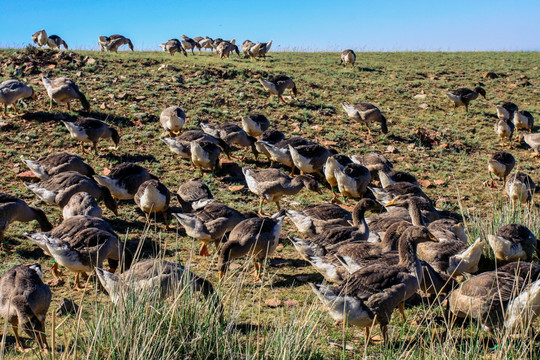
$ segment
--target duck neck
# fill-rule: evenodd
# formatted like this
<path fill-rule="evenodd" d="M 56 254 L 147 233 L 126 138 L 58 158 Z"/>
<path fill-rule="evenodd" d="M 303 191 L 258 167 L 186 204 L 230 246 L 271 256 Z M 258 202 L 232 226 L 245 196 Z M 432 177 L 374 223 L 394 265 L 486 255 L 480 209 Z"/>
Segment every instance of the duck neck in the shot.
<path fill-rule="evenodd" d="M 383 189 L 396 183 L 395 182 L 395 181 L 391 179 L 391 178 L 387 171 L 383 170 L 379 170 L 378 173 L 381 184 L 383 188 Z"/>
<path fill-rule="evenodd" d="M 416 269 L 417 261 L 418 261 L 417 254 L 417 243 L 413 241 L 413 240 L 409 238 L 409 232 L 405 231 L 399 240 L 398 250 L 399 254 L 399 265 L 404 266 L 411 270 Z"/>
<path fill-rule="evenodd" d="M 424 222 L 422 218 L 422 214 L 418 205 L 416 202 L 411 200 L 409 203 L 409 214 L 411 218 L 411 223 L 415 226 L 425 226 Z"/>
<path fill-rule="evenodd" d="M 304 186 L 304 182 L 307 178 L 303 175 L 298 175 L 300 176 L 297 176 L 291 181 L 287 184 L 283 186 L 284 192 L 283 190 L 284 195 L 292 195 L 298 193 Z"/>
<path fill-rule="evenodd" d="M 42 231 L 48 231 L 52 230 L 53 226 L 52 225 L 49 221 L 45 214 L 42 210 L 34 208 L 31 208 L 32 212 L 33 212 L 34 218 L 39 224 Z"/>
<path fill-rule="evenodd" d="M 369 234 L 369 229 L 365 219 L 365 208 L 362 206 L 357 205 L 354 209 L 352 214 L 353 220 L 353 226 L 357 227 L 360 232 L 367 233 Z"/>

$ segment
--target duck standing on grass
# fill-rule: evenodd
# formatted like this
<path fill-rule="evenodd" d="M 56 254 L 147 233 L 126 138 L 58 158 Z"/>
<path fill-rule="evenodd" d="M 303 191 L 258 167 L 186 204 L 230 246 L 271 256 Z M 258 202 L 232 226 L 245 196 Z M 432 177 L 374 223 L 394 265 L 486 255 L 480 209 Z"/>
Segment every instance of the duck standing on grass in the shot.
<path fill-rule="evenodd" d="M 461 88 L 451 91 L 446 94 L 449 99 L 453 101 L 454 105 L 454 109 L 459 106 L 464 106 L 467 113 L 469 104 L 473 100 L 477 99 L 480 94 L 484 99 L 486 96 L 486 92 L 482 87 L 476 87 L 472 90 L 468 88 Z"/>
<path fill-rule="evenodd" d="M 27 85 L 20 81 L 16 80 L 6 80 L 0 84 L 0 104 L 4 104 L 4 115 L 7 116 L 7 108 L 10 104 L 15 111 L 15 115 L 19 115 L 16 105 L 17 101 L 22 98 L 27 98 L 31 97 L 33 100 L 37 99 L 37 95 L 31 86 Z"/>
<path fill-rule="evenodd" d="M 259 77 L 259 82 L 263 85 L 264 89 L 270 93 L 270 98 L 273 94 L 278 97 L 279 102 L 287 103 L 282 96 L 285 90 L 290 89 L 294 97 L 296 97 L 298 93 L 297 88 L 293 80 L 289 77 L 285 75 L 281 74 L 268 79 L 270 80 L 265 80 Z"/>
<path fill-rule="evenodd" d="M 51 111 L 53 104 L 53 102 L 59 104 L 66 104 L 69 112 L 71 109 L 70 102 L 73 100 L 79 100 L 85 111 L 90 112 L 90 104 L 83 93 L 80 90 L 77 84 L 71 80 L 64 77 L 57 78 L 52 80 L 42 75 L 42 81 L 45 87 L 50 100 L 50 104 L 49 111 Z"/>
<path fill-rule="evenodd" d="M 12 268 L 2 275 L 0 279 L 0 315 L 11 324 L 15 337 L 16 347 L 19 352 L 27 352 L 32 349 L 25 349 L 19 336 L 18 329 L 20 328 L 26 333 L 36 340 L 43 352 L 47 352 L 49 348 L 45 336 L 45 319 L 52 300 L 52 294 L 49 286 L 42 282 L 43 273 L 39 264 L 31 265 L 19 265 Z"/>
<path fill-rule="evenodd" d="M 417 244 L 437 240 L 424 226 L 414 226 L 407 229 L 399 239 L 399 261 L 398 265 L 374 264 L 363 268 L 353 273 L 338 286 L 332 287 L 310 284 L 314 292 L 328 309 L 333 319 L 365 328 L 366 342 L 369 342 L 370 329 L 375 322 L 379 323 L 385 344 L 388 340 L 387 326 L 390 321 L 393 310 L 397 307 L 401 308 L 406 300 L 416 293 L 422 280 L 422 271 L 420 262 L 417 257 L 416 250 Z"/>
<path fill-rule="evenodd" d="M 230 234 L 229 239 L 223 246 L 218 260 L 219 278 L 222 279 L 226 272 L 231 258 L 239 258 L 248 255 L 252 256 L 254 260 L 255 270 L 255 281 L 260 281 L 262 270 L 264 260 L 274 252 L 279 242 L 279 238 L 284 218 L 277 213 L 273 218 L 253 218 L 247 219 L 237 224 Z"/>

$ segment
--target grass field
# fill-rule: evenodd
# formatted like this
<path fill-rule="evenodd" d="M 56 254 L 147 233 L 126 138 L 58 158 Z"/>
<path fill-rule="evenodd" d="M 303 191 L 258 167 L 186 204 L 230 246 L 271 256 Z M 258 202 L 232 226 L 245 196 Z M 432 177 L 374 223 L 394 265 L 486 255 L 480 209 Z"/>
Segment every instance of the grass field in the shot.
<path fill-rule="evenodd" d="M 488 178 L 486 161 L 501 148 L 492 127 L 496 119 L 495 104 L 510 100 L 536 116 L 540 113 L 539 53 L 358 53 L 356 67 L 346 69 L 339 65 L 338 53 L 273 53 L 263 62 L 235 57 L 222 60 L 210 53 L 187 57 L 153 52 L 107 54 L 85 51 L 60 57 L 53 51 L 44 52 L 43 58 L 52 58 L 31 68 L 24 50 L 1 50 L 0 55 L 1 80 L 17 77 L 33 86 L 40 99 L 23 102 L 24 116 L 4 118 L 7 123 L 0 132 L 0 191 L 10 193 L 42 208 L 55 225 L 61 222 L 61 210 L 38 202 L 17 174 L 27 170 L 19 157 L 35 158 L 58 150 L 80 154 L 98 173 L 116 163 L 134 161 L 146 167 L 173 192 L 188 178 L 202 177 L 217 199 L 240 210 L 257 210 L 258 199 L 245 188 L 237 191 L 243 180 L 233 172 L 211 175 L 191 170 L 188 163 L 175 157 L 160 140 L 159 114 L 166 106 L 177 105 L 187 111 L 186 129 L 196 129 L 198 121 L 234 122 L 251 112 L 262 112 L 271 120 L 271 126 L 291 136 L 300 135 L 350 155 L 377 151 L 385 154 L 397 169 L 413 173 L 438 207 L 463 213 L 471 241 L 516 217 L 540 235 L 537 207 L 530 212 L 519 209 L 513 214 L 506 204 L 499 181 L 497 190 L 481 185 Z M 64 296 L 83 305 L 82 317 L 56 317 L 56 358 L 187 358 L 191 359 L 236 358 L 298 359 L 311 358 L 513 358 L 538 357 L 539 342 L 523 338 L 490 339 L 475 323 L 467 323 L 452 330 L 441 319 L 442 308 L 425 305 L 407 309 L 407 323 L 395 315 L 390 326 L 391 341 L 386 347 L 378 341 L 366 348 L 362 329 L 335 327 L 312 293 L 307 282 L 323 282 L 323 278 L 302 260 L 285 237 L 295 229 L 289 222 L 284 224 L 282 245 L 269 261 L 263 283 L 252 283 L 247 273 L 252 269 L 247 259 L 237 260 L 224 282 L 217 286 L 216 255 L 206 259 L 198 256 L 198 243 L 189 238 L 174 220 L 174 230 L 167 231 L 160 217 L 149 225 L 133 202 L 121 202 L 118 218 L 104 209 L 104 216 L 125 241 L 142 242 L 143 256 L 160 256 L 190 265 L 193 271 L 215 283 L 225 308 L 224 324 L 205 316 L 210 310 L 187 294 L 178 308 L 151 298 L 147 302 L 135 299 L 123 310 L 114 310 L 102 289 L 76 294 L 71 289 L 72 275 L 64 286 L 53 288 L 52 314 Z M 42 71 L 52 77 L 66 76 L 76 81 L 93 106 L 90 115 L 117 127 L 122 137 L 119 150 L 108 149 L 113 143 L 101 142 L 100 155 L 84 154 L 59 120 L 79 116 L 56 105 L 48 113 L 49 101 L 39 76 Z M 18 263 L 41 262 L 46 280 L 50 280 L 50 259 L 22 236 L 24 231 L 38 231 L 37 223 L 15 224 L 6 233 L 6 239 L 16 248 L 14 253 L 0 253 L 2 272 Z M 339 103 L 366 101 L 377 105 L 389 120 L 389 134 L 383 135 L 376 126 L 371 137 L 365 128 L 347 118 Z M 268 97 L 256 77 L 264 78 L 281 73 L 293 77 L 299 91 L 298 99 L 284 105 Z M 487 90 L 487 100 L 474 100 L 467 114 L 463 107 L 455 110 L 445 94 L 449 89 L 479 85 Z M 517 160 L 516 168 L 537 180 L 538 159 L 533 159 L 525 146 L 514 142 L 510 151 Z M 327 188 L 321 195 L 304 191 L 283 201 L 285 208 L 298 208 L 332 199 Z M 5 325 L 5 358 L 30 358 L 40 353 L 16 354 L 13 335 Z M 241 165 L 261 168 L 266 163 L 256 163 L 249 151 Z M 47 336 L 51 341 L 51 317 L 47 318 Z M 483 76 L 489 70 L 499 75 L 494 80 Z M 491 252 L 485 249 L 486 264 L 490 264 Z M 264 209 L 273 213 L 273 203 Z M 156 341 L 167 338 L 176 339 L 170 342 Z"/>

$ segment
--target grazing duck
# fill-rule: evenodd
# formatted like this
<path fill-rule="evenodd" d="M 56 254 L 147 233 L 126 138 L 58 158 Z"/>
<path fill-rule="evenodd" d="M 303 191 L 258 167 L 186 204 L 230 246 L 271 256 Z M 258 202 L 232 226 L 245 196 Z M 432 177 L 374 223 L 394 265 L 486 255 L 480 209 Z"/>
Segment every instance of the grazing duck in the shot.
<path fill-rule="evenodd" d="M 72 196 L 80 192 L 85 192 L 96 198 L 102 198 L 107 208 L 117 215 L 117 205 L 108 188 L 100 185 L 90 178 L 83 175 L 77 172 L 67 171 L 53 176 L 48 179 L 35 184 L 25 183 L 26 187 L 36 194 L 39 198 L 47 203 L 56 205 L 62 208 L 67 205 Z"/>
<path fill-rule="evenodd" d="M 194 50 L 196 47 L 199 51 L 200 53 L 200 45 L 196 41 L 191 38 L 190 38 L 185 35 L 181 35 L 182 40 L 181 40 L 183 48 L 187 50 L 191 50 L 192 51 L 192 55 L 194 55 Z"/>
<path fill-rule="evenodd" d="M 213 43 L 214 43 L 213 39 L 207 36 L 204 38 L 199 39 L 201 40 L 196 40 L 196 38 L 194 38 L 199 44 L 200 45 L 200 49 L 210 49 L 213 53 L 214 48 Z"/>
<path fill-rule="evenodd" d="M 361 199 L 355 206 L 352 213 L 352 226 L 348 224 L 340 226 L 335 224 L 310 239 L 290 238 L 297 251 L 306 259 L 309 260 L 314 256 L 323 256 L 327 254 L 329 248 L 337 244 L 347 242 L 356 242 L 360 241 L 364 242 L 369 239 L 370 231 L 365 218 L 366 211 L 382 208 L 379 204 L 370 199 Z"/>
<path fill-rule="evenodd" d="M 62 121 L 70 133 L 71 137 L 81 142 L 81 148 L 84 153 L 84 143 L 87 142 L 92 143 L 92 147 L 96 155 L 98 152 L 97 147 L 101 138 L 111 138 L 113 141 L 117 150 L 120 140 L 120 135 L 116 129 L 99 120 L 91 118 L 82 118 L 72 122 Z"/>
<path fill-rule="evenodd" d="M 95 173 L 93 168 L 89 165 L 80 157 L 76 155 L 63 152 L 56 152 L 48 155 L 37 160 L 33 160 L 25 159 L 21 154 L 21 159 L 38 178 L 42 180 L 46 180 L 55 175 L 68 171 L 74 171 L 86 176 L 93 176 Z"/>
<path fill-rule="evenodd" d="M 237 125 L 233 123 L 225 122 L 227 123 L 221 123 L 216 125 L 212 125 L 205 123 L 200 124 L 202 130 L 206 133 L 216 138 L 223 140 L 231 148 L 235 146 L 242 148 L 247 147 L 251 147 L 253 154 L 257 159 L 258 152 L 255 146 L 256 138 L 247 134 L 247 132 Z"/>
<path fill-rule="evenodd" d="M 337 181 L 339 191 L 343 197 L 361 198 L 363 197 L 368 185 L 371 180 L 371 175 L 368 169 L 364 166 L 353 163 L 347 165 L 342 169 L 338 167 L 335 169 L 334 174 Z"/>
<path fill-rule="evenodd" d="M 531 321 L 537 316 L 540 305 L 540 280 L 535 281 L 528 285 L 529 281 L 515 273 L 509 273 L 499 270 L 495 271 L 485 272 L 470 278 L 463 282 L 460 287 L 452 292 L 449 299 L 449 310 L 456 316 L 462 318 L 470 317 L 480 322 L 484 330 L 494 336 L 494 329 L 503 326 L 512 332 L 518 330 L 523 330 L 529 326 Z"/>
<path fill-rule="evenodd" d="M 332 202 L 337 201 L 337 195 L 336 190 L 338 183 L 335 174 L 336 169 L 340 169 L 342 170 L 349 164 L 353 162 L 349 157 L 345 155 L 338 154 L 334 155 L 328 157 L 325 165 L 323 168 L 324 175 L 326 180 L 330 186 L 331 190 L 333 194 Z"/>
<path fill-rule="evenodd" d="M 257 143 L 264 147 L 265 151 L 262 152 L 269 155 L 270 160 L 291 168 L 291 177 L 294 173 L 295 167 L 289 149 L 289 145 L 295 147 L 312 144 L 314 143 L 310 141 L 301 137 L 293 137 L 284 139 L 273 144 L 269 142 L 259 140 Z"/>
<path fill-rule="evenodd" d="M 270 97 L 273 95 L 277 96 L 279 101 L 286 102 L 282 96 L 285 90 L 290 89 L 294 97 L 298 96 L 297 95 L 297 88 L 293 80 L 289 77 L 285 75 L 281 74 L 273 77 L 268 80 L 265 80 L 259 77 L 259 82 L 263 85 L 264 89 L 270 93 Z"/>
<path fill-rule="evenodd" d="M 370 153 L 363 155 L 353 155 L 350 157 L 353 162 L 360 165 L 365 166 L 372 173 L 372 177 L 376 177 L 378 171 L 382 170 L 389 171 L 393 170 L 393 165 L 384 155 L 376 153 Z"/>
<path fill-rule="evenodd" d="M 493 179 L 493 175 L 497 176 L 501 179 L 503 179 L 503 188 L 506 184 L 506 179 L 509 173 L 511 172 L 515 165 L 515 159 L 510 153 L 501 151 L 494 154 L 488 162 L 488 171 L 491 181 L 491 186 L 495 187 Z"/>
<path fill-rule="evenodd" d="M 45 214 L 42 210 L 28 206 L 26 202 L 14 196 L 0 192 L 0 248 L 4 250 L 4 234 L 10 224 L 16 221 L 23 222 L 29 222 L 35 220 L 38 222 L 42 231 L 48 231 L 52 229 L 52 226 Z"/>
<path fill-rule="evenodd" d="M 5 319 L 11 324 L 15 337 L 16 347 L 18 351 L 25 352 L 29 350 L 24 348 L 19 336 L 18 330 L 20 328 L 37 342 L 42 351 L 47 352 L 49 348 L 45 336 L 45 319 L 52 300 L 52 294 L 49 286 L 43 283 L 43 274 L 40 265 L 36 263 L 31 265 L 19 265 L 13 267 L 3 274 L 0 280 L 0 316 Z"/>
<path fill-rule="evenodd" d="M 200 168 L 202 172 L 204 168 L 205 169 L 209 169 L 213 174 L 219 167 L 219 157 L 221 150 L 219 146 L 212 142 L 206 141 L 192 141 L 190 144 L 191 160 L 194 166 Z"/>
<path fill-rule="evenodd" d="M 90 104 L 83 93 L 80 90 L 76 83 L 69 79 L 62 77 L 51 80 L 43 76 L 42 81 L 45 87 L 50 100 L 50 104 L 49 111 L 51 111 L 53 103 L 62 104 L 66 104 L 69 112 L 71 109 L 70 102 L 73 100 L 79 100 L 85 111 L 90 111 Z"/>
<path fill-rule="evenodd" d="M 477 99 L 480 94 L 484 99 L 486 96 L 486 91 L 480 87 L 476 87 L 472 90 L 468 88 L 460 88 L 456 90 L 446 93 L 448 98 L 453 101 L 454 105 L 454 109 L 459 106 L 463 106 L 466 108 L 466 112 L 468 112 L 469 103 L 473 100 Z"/>
<path fill-rule="evenodd" d="M 371 122 L 379 122 L 381 126 L 381 130 L 384 134 L 388 134 L 387 120 L 381 112 L 379 108 L 372 104 L 364 102 L 361 102 L 354 105 L 350 105 L 342 102 L 342 107 L 346 112 L 349 117 L 353 119 L 366 125 L 369 134 L 371 135 L 371 131 L 369 126 Z"/>
<path fill-rule="evenodd" d="M 402 195 L 417 196 L 422 197 L 431 202 L 428 196 L 417 186 L 411 183 L 407 182 L 396 182 L 390 185 L 389 185 L 382 189 L 380 188 L 370 187 L 370 189 L 377 200 L 381 203 L 385 204 L 391 201 L 396 197 Z M 381 183 L 385 183 L 382 180 Z"/>
<path fill-rule="evenodd" d="M 152 179 L 156 179 L 155 176 L 151 175 L 145 167 L 129 162 L 124 162 L 126 163 L 117 164 L 112 167 L 108 175 L 106 176 L 95 175 L 94 178 L 97 182 L 99 184 L 108 188 L 115 199 L 125 200 L 129 200 L 133 199 L 141 184 L 146 181 Z"/>
<path fill-rule="evenodd" d="M 193 210 L 193 204 L 200 201 L 206 200 L 213 199 L 213 196 L 210 190 L 206 184 L 198 179 L 192 179 L 187 181 L 178 188 L 177 193 L 177 198 L 182 207 L 182 211 L 185 213 L 191 213 Z"/>
<path fill-rule="evenodd" d="M 130 39 L 118 34 L 115 34 L 108 37 L 106 36 L 99 36 L 98 44 L 102 52 L 104 51 L 113 52 L 117 52 L 119 47 L 123 45 L 128 45 L 131 51 L 134 52 L 134 47 Z"/>
<path fill-rule="evenodd" d="M 202 209 L 190 215 L 175 213 L 173 214 L 184 228 L 187 235 L 201 241 L 201 247 L 199 253 L 202 256 L 209 256 L 207 244 L 213 241 L 218 249 L 221 241 L 225 234 L 230 231 L 240 222 L 246 218 L 238 211 L 214 200 L 204 200 L 201 205 L 205 205 Z"/>
<path fill-rule="evenodd" d="M 96 267 L 96 272 L 101 283 L 110 296 L 112 302 L 116 305 L 120 303 L 127 290 L 136 294 L 143 292 L 152 288 L 156 288 L 162 299 L 174 295 L 186 285 L 185 280 L 189 280 L 190 285 L 197 291 L 200 291 L 205 297 L 209 297 L 214 294 L 214 289 L 211 283 L 205 279 L 196 275 L 178 263 L 157 259 L 147 259 L 136 263 L 125 272 L 119 275 L 107 271 Z"/>
<path fill-rule="evenodd" d="M 398 306 L 402 308 L 402 304 L 417 291 L 423 275 L 420 263 L 416 255 L 416 248 L 417 244 L 430 241 L 437 241 L 425 227 L 411 227 L 404 232 L 399 241 L 399 256 L 400 260 L 398 265 L 391 266 L 383 264 L 376 264 L 362 268 L 352 274 L 338 286 L 332 287 L 311 284 L 312 289 L 326 307 L 334 320 L 340 321 L 346 318 L 348 323 L 365 328 L 368 343 L 370 328 L 375 321 L 380 325 L 384 341 L 388 342 L 387 325 L 390 321 L 393 310 Z"/>
<path fill-rule="evenodd" d="M 255 137 L 261 136 L 263 132 L 267 130 L 270 125 L 268 118 L 262 114 L 256 113 L 252 113 L 247 116 L 242 118 L 242 127 L 245 132 L 249 135 Z"/>
<path fill-rule="evenodd" d="M 284 216 L 280 216 L 274 219 L 272 218 L 252 218 L 244 220 L 236 225 L 230 234 L 229 239 L 223 246 L 218 261 L 219 277 L 221 280 L 228 269 L 230 258 L 239 258 L 248 255 L 252 257 L 254 261 L 256 277 L 255 281 L 261 280 L 262 267 L 265 259 L 274 252 L 279 242 L 279 238 Z"/>
<path fill-rule="evenodd" d="M 216 53 L 219 55 L 220 59 L 229 58 L 231 53 L 236 52 L 238 56 L 240 56 L 240 52 L 238 48 L 233 42 L 234 40 L 230 41 L 232 42 L 226 41 L 222 41 L 217 44 L 215 48 L 216 48 Z"/>
<path fill-rule="evenodd" d="M 495 254 L 496 259 L 503 262 L 509 262 L 521 260 L 527 261 L 531 260 L 534 252 L 538 251 L 537 246 L 537 240 L 535 236 L 526 226 L 518 224 L 510 224 L 502 227 L 497 231 L 496 235 L 488 234 L 488 241 Z"/>
<path fill-rule="evenodd" d="M 64 49 L 68 49 L 68 45 L 67 44 L 60 36 L 56 35 L 50 35 L 47 40 L 47 44 L 49 47 L 53 49 L 56 48 L 60 49 L 61 46 L 64 46 Z"/>
<path fill-rule="evenodd" d="M 517 172 L 510 176 L 509 180 L 506 183 L 505 189 L 508 196 L 513 206 L 515 206 L 516 202 L 523 204 L 529 203 L 532 207 L 533 197 L 536 189 L 536 185 L 530 176 L 526 174 L 521 172 Z"/>
<path fill-rule="evenodd" d="M 167 212 L 170 202 L 170 193 L 165 185 L 157 180 L 152 179 L 144 182 L 140 185 L 134 197 L 134 201 L 145 214 L 148 222 L 150 221 L 150 214 L 159 212 L 163 214 L 164 220 L 168 228 L 167 219 Z"/>
<path fill-rule="evenodd" d="M 108 259 L 109 265 L 114 273 L 118 266 L 129 268 L 132 260 L 130 253 L 124 250 L 124 246 L 110 225 L 102 219 L 88 216 L 75 216 L 65 220 L 49 232 L 29 233 L 24 234 L 28 239 L 34 242 L 47 254 L 53 257 L 56 261 L 52 268 L 52 272 L 55 279 L 52 284 L 60 284 L 62 280 L 58 272 L 58 263 L 76 273 L 74 288 L 78 290 L 84 290 L 79 281 L 79 276 L 94 272 L 95 267 L 102 267 L 104 260 Z"/>
<path fill-rule="evenodd" d="M 7 108 L 10 104 L 15 111 L 16 115 L 18 112 L 16 105 L 17 101 L 22 98 L 28 98 L 30 97 L 35 100 L 37 96 L 32 87 L 23 83 L 23 82 L 16 80 L 7 80 L 0 83 L 0 103 L 4 105 L 4 115 L 8 116 L 7 115 Z"/>
<path fill-rule="evenodd" d="M 39 31 L 38 31 L 32 35 L 32 38 L 33 42 L 41 48 L 43 46 L 47 45 L 48 36 L 45 30 L 43 29 Z"/>
<path fill-rule="evenodd" d="M 191 160 L 191 142 L 196 141 L 206 141 L 211 142 L 215 144 L 220 147 L 223 152 L 229 157 L 231 150 L 228 144 L 223 141 L 201 131 L 195 130 L 190 130 L 182 133 L 178 136 L 174 138 L 160 138 L 169 148 L 172 152 L 176 154 L 185 159 Z"/>
<path fill-rule="evenodd" d="M 294 147 L 289 144 L 289 150 L 294 166 L 299 169 L 301 175 L 308 174 L 317 174 L 322 175 L 322 171 L 323 165 L 325 165 L 328 157 L 332 155 L 330 151 L 324 147 L 318 144 L 310 144 L 308 145 L 303 145 Z"/>
<path fill-rule="evenodd" d="M 533 153 L 532 157 L 535 157 L 540 156 L 540 133 L 533 133 L 529 134 L 520 134 L 520 142 L 523 141 L 532 149 Z"/>
<path fill-rule="evenodd" d="M 100 218 L 102 217 L 102 209 L 98 206 L 97 202 L 94 197 L 89 194 L 85 192 L 79 192 L 72 196 L 68 202 L 64 207 L 62 211 L 64 219 L 80 215 L 89 216 Z"/>
<path fill-rule="evenodd" d="M 247 59 L 248 58 L 256 59 L 257 57 L 261 57 L 265 58 L 267 52 L 271 49 L 272 41 L 267 42 L 269 43 L 261 42 L 255 44 L 249 40 L 245 40 L 242 44 L 242 51 Z"/>
<path fill-rule="evenodd" d="M 179 39 L 171 39 L 164 43 L 160 44 L 160 46 L 163 50 L 167 52 L 173 57 L 176 52 L 183 53 L 187 58 L 187 53 L 185 49 L 183 47 Z"/>
<path fill-rule="evenodd" d="M 337 205 L 326 203 L 323 204 L 311 205 L 301 210 L 287 210 L 286 213 L 287 217 L 293 222 L 297 229 L 303 236 L 312 237 L 321 233 L 334 226 L 348 226 L 352 220 L 352 216 L 350 212 Z"/>
<path fill-rule="evenodd" d="M 513 122 L 515 126 L 516 130 L 524 129 L 530 131 L 532 131 L 534 124 L 534 118 L 530 112 L 526 111 L 515 111 L 513 115 Z"/>
<path fill-rule="evenodd" d="M 265 201 L 275 202 L 279 212 L 281 208 L 279 202 L 282 196 L 287 195 L 296 195 L 301 189 L 305 187 L 310 190 L 320 193 L 317 182 L 309 176 L 305 175 L 301 175 L 293 178 L 278 169 L 265 169 L 258 172 L 248 168 L 242 168 L 249 190 L 260 197 L 259 207 L 258 215 L 263 215 L 263 205 Z"/>
<path fill-rule="evenodd" d="M 185 123 L 186 116 L 184 112 L 180 107 L 176 106 L 170 106 L 161 112 L 160 117 L 160 123 L 164 130 L 168 132 L 169 136 L 173 137 L 181 132 L 183 127 Z"/>
<path fill-rule="evenodd" d="M 498 118 L 501 119 L 507 120 L 509 122 L 511 121 L 513 114 L 519 110 L 518 106 L 514 103 L 510 102 L 504 102 L 504 103 L 496 107 L 496 110 Z"/>
<path fill-rule="evenodd" d="M 499 136 L 501 146 L 506 146 L 505 141 L 505 139 L 507 139 L 511 145 L 512 138 L 514 131 L 514 125 L 510 120 L 504 119 L 500 119 L 495 123 L 494 128 L 495 133 Z"/>
<path fill-rule="evenodd" d="M 383 189 L 390 188 L 397 183 L 408 183 L 413 185 L 417 187 L 419 186 L 417 179 L 412 175 L 408 173 L 392 169 L 388 169 L 381 165 L 382 166 L 376 166 L 368 167 L 368 169 L 372 175 L 372 177 L 379 180 Z"/>
<path fill-rule="evenodd" d="M 265 143 L 272 145 L 274 145 L 279 142 L 285 139 L 285 135 L 280 131 L 274 129 L 265 130 L 260 136 L 260 140 L 255 143 L 256 150 L 257 148 L 258 153 L 264 154 L 268 159 L 271 162 L 270 154 L 266 148 Z"/>
<path fill-rule="evenodd" d="M 340 64 L 344 64 L 346 69 L 348 64 L 349 64 L 354 67 L 356 59 L 356 55 L 354 51 L 349 49 L 342 51 L 342 53 L 340 59 Z"/>

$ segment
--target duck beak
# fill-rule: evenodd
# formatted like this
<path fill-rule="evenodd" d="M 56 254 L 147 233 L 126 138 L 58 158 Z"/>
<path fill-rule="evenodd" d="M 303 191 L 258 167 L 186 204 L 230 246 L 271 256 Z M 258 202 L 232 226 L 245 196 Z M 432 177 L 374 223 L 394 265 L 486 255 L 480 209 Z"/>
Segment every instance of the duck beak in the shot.
<path fill-rule="evenodd" d="M 439 240 L 432 234 L 430 232 L 428 236 L 431 241 L 435 242 L 439 242 Z"/>
<path fill-rule="evenodd" d="M 391 206 L 395 206 L 395 200 L 392 200 L 388 202 L 385 206 L 387 207 Z"/>

